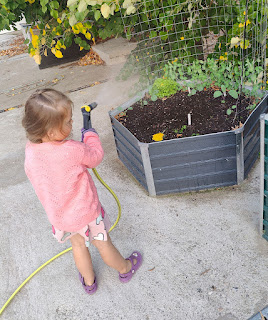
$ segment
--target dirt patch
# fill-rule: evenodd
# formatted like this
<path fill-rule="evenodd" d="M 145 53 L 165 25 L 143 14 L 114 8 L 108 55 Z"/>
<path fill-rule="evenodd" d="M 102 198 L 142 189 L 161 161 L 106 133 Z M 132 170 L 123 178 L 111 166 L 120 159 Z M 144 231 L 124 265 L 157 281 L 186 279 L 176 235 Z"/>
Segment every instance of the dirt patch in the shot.
<path fill-rule="evenodd" d="M 227 94 L 225 98 L 222 97 L 214 98 L 214 90 L 199 91 L 195 95 L 189 96 L 188 92 L 179 91 L 174 95 L 166 99 L 159 99 L 154 102 L 149 100 L 148 97 L 141 100 L 125 111 L 116 116 L 117 120 L 129 130 L 139 141 L 147 143 L 153 142 L 153 134 L 164 133 L 163 140 L 201 135 L 226 131 L 233 130 L 240 127 L 246 120 L 251 112 L 247 107 L 253 103 L 250 98 L 242 97 L 238 101 Z M 235 108 L 230 115 L 227 115 L 227 110 L 233 108 L 231 107 L 237 104 L 238 113 L 235 117 Z M 189 119 L 191 122 L 189 125 Z"/>

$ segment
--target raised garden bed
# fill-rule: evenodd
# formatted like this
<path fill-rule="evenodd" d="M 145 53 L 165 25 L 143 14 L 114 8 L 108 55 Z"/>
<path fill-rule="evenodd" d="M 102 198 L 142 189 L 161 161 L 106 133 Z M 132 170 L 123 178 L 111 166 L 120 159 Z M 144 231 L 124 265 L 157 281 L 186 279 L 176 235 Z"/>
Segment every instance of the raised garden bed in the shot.
<path fill-rule="evenodd" d="M 124 126 L 116 119 L 119 114 L 133 106 L 142 98 L 140 94 L 109 113 L 111 119 L 118 155 L 120 159 L 140 184 L 148 191 L 150 196 L 201 190 L 240 184 L 247 176 L 259 155 L 260 137 L 260 131 L 259 120 L 260 114 L 265 113 L 268 107 L 268 95 L 260 102 L 241 127 L 237 129 L 221 132 L 205 134 L 196 136 L 184 137 L 156 142 L 142 142 L 138 139 Z M 144 91 L 142 97 L 147 93 Z"/>

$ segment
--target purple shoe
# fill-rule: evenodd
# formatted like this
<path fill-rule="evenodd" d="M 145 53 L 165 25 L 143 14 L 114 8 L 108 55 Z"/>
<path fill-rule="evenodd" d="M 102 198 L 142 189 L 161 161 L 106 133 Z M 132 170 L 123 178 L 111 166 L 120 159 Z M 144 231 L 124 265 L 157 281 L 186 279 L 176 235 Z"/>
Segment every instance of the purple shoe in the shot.
<path fill-rule="evenodd" d="M 137 251 L 135 251 L 125 260 L 129 260 L 130 261 L 132 265 L 131 269 L 128 273 L 124 273 L 124 274 L 119 273 L 119 280 L 124 283 L 129 282 L 133 276 L 136 271 L 138 270 L 142 263 L 142 258 L 141 254 Z M 136 264 L 134 264 L 134 260 L 136 259 Z"/>
<path fill-rule="evenodd" d="M 95 276 L 94 283 L 90 286 L 86 285 L 84 281 L 84 279 L 81 274 L 82 273 L 79 273 L 79 277 L 80 281 L 81 282 L 86 293 L 87 293 L 91 295 L 95 293 L 97 290 L 97 286 L 98 288 L 96 278 Z"/>

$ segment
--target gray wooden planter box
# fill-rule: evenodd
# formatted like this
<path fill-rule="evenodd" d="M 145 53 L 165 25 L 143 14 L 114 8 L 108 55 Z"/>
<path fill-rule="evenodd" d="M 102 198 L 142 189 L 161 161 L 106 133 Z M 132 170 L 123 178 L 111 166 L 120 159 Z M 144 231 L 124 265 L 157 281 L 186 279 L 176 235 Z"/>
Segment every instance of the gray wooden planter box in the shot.
<path fill-rule="evenodd" d="M 150 196 L 194 191 L 239 184 L 246 178 L 249 172 L 259 155 L 260 143 L 260 129 L 259 118 L 261 114 L 266 112 L 268 108 L 268 95 L 263 99 L 249 117 L 243 126 L 236 130 L 210 134 L 149 143 L 142 143 L 127 129 L 118 121 L 114 117 L 142 98 L 140 94 L 125 103 L 118 108 L 109 112 L 113 130 L 118 155 L 120 159 L 140 184 L 148 191 Z"/>

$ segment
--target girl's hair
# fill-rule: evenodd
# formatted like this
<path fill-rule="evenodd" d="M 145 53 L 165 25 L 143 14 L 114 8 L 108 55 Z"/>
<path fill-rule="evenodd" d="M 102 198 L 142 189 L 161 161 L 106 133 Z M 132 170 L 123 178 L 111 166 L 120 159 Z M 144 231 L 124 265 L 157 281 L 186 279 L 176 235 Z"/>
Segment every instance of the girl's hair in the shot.
<path fill-rule="evenodd" d="M 73 103 L 67 96 L 60 92 L 56 90 L 52 89 L 41 89 L 43 90 L 38 90 L 32 94 L 25 104 L 25 111 L 24 116 L 22 120 L 22 124 L 26 131 L 27 138 L 34 143 L 41 143 L 43 137 L 45 137 L 50 129 L 56 128 L 62 131 L 63 122 L 68 114 L 68 110 L 72 109 Z"/>

